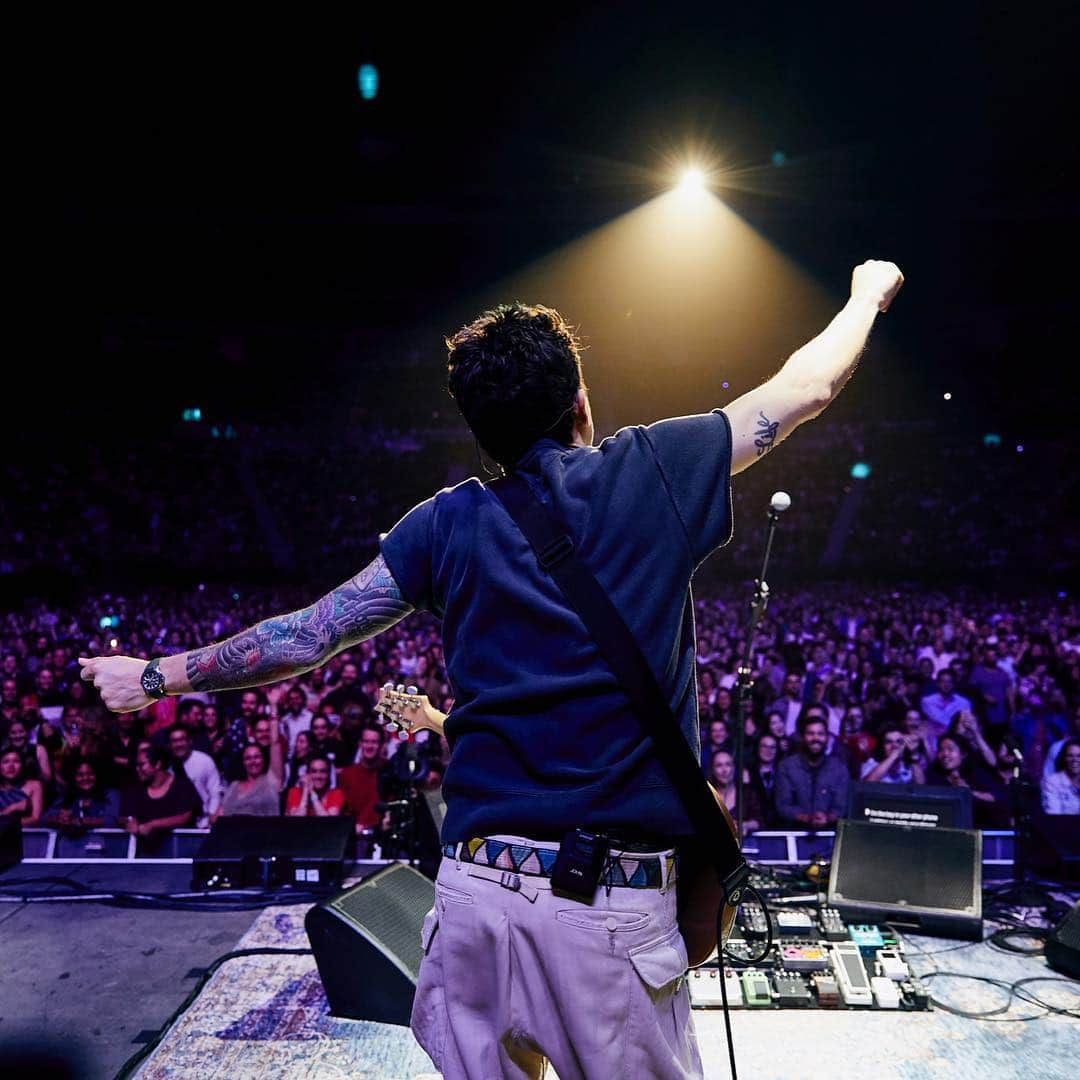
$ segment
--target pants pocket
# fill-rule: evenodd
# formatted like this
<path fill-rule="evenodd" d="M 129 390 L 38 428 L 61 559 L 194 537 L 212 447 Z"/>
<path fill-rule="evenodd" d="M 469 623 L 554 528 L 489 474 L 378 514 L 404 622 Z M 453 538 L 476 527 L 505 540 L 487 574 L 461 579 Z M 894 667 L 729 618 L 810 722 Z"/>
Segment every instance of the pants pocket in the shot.
<path fill-rule="evenodd" d="M 439 919 L 437 903 L 426 915 L 421 930 L 421 942 L 424 954 L 420 967 L 410 1020 L 410 1027 L 417 1041 L 438 1069 L 442 1068 L 440 1062 L 443 1055 L 448 1021 L 445 997 L 442 961 L 438 935 Z"/>
<path fill-rule="evenodd" d="M 630 962 L 638 978 L 632 1003 L 633 1026 L 639 1051 L 646 1047 L 651 1069 L 655 1076 L 679 1075 L 678 1068 L 687 1068 L 687 1075 L 692 1075 L 696 1056 L 696 1044 L 692 1034 L 685 977 L 688 968 L 687 951 L 681 935 L 677 930 L 666 937 L 634 947 L 629 953 Z"/>

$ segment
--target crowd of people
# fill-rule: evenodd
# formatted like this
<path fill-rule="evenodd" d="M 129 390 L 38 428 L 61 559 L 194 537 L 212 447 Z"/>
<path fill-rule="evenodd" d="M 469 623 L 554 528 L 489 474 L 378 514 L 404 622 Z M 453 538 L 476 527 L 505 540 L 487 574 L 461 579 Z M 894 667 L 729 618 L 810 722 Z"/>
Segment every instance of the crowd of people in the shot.
<path fill-rule="evenodd" d="M 383 417 L 402 415 L 402 407 L 334 404 L 274 423 L 176 423 L 144 437 L 137 448 L 103 439 L 52 460 L 16 445 L 0 468 L 0 578 L 36 572 L 65 575 L 76 582 L 174 580 L 185 574 L 226 575 L 245 580 L 304 580 L 316 573 L 345 578 L 357 560 L 403 513 L 438 487 L 482 472 L 474 444 L 444 393 L 397 427 Z M 760 557 L 762 516 L 774 489 L 788 490 L 793 500 L 773 555 L 775 571 L 784 575 L 949 580 L 1022 567 L 1026 576 L 1050 580 L 1075 566 L 1080 540 L 1063 512 L 1066 491 L 1056 478 L 1075 473 L 1073 452 L 1043 436 L 1024 445 L 932 423 L 867 424 L 823 419 L 807 427 L 794 447 L 784 444 L 734 481 L 735 537 L 715 563 L 725 573 L 754 574 Z M 870 469 L 864 480 L 850 474 L 856 462 Z M 394 484 L 371 480 L 392 475 Z"/>
<path fill-rule="evenodd" d="M 1018 812 L 1036 802 L 1045 814 L 1080 814 L 1080 634 L 1076 604 L 1064 597 L 1003 601 L 961 589 L 941 594 L 913 588 L 871 591 L 851 586 L 798 591 L 774 604 L 752 646 L 755 675 L 749 716 L 740 714 L 734 693 L 745 613 L 741 606 L 718 601 L 698 604 L 699 703 L 703 725 L 702 766 L 733 808 L 736 727 L 744 725 L 744 827 L 819 828 L 833 825 L 846 812 L 853 782 L 969 788 L 977 827 L 1011 828 Z"/>
<path fill-rule="evenodd" d="M 861 781 L 969 788 L 978 826 L 1010 828 L 1019 780 L 1047 814 L 1080 814 L 1080 606 L 1064 595 L 1000 599 L 961 589 L 937 593 L 922 588 L 821 585 L 774 597 L 751 645 L 752 691 L 749 715 L 739 716 L 735 699 L 736 671 L 746 647 L 746 596 L 740 587 L 701 590 L 695 606 L 703 769 L 732 808 L 735 803 L 735 733 L 743 725 L 744 832 L 767 828 L 828 829 L 846 812 L 851 784 Z M 89 597 L 75 607 L 29 604 L 0 623 L 0 813 L 19 815 L 24 823 L 71 830 L 119 826 L 139 836 L 142 851 L 154 851 L 173 827 L 206 827 L 225 814 L 353 815 L 359 833 L 374 838 L 400 836 L 403 824 L 387 809 L 405 793 L 439 787 L 451 751 L 445 740 L 423 731 L 407 742 L 388 734 L 374 707 L 385 682 L 414 686 L 445 713 L 454 707 L 436 619 L 416 612 L 387 633 L 340 653 L 304 675 L 267 688 L 166 698 L 136 713 L 110 714 L 78 675 L 78 655 L 162 655 L 218 641 L 265 617 L 311 601 L 297 590 L 241 591 L 206 587 L 187 594 L 157 592 Z"/>

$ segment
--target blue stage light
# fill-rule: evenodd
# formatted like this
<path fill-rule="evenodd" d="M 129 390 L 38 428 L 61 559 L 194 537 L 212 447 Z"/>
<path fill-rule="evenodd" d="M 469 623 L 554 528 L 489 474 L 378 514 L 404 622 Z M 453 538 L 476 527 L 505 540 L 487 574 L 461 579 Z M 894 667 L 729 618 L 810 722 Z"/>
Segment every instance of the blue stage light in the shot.
<path fill-rule="evenodd" d="M 365 100 L 373 100 L 377 95 L 379 79 L 377 68 L 370 64 L 362 64 L 358 72 L 358 84 L 361 97 Z"/>

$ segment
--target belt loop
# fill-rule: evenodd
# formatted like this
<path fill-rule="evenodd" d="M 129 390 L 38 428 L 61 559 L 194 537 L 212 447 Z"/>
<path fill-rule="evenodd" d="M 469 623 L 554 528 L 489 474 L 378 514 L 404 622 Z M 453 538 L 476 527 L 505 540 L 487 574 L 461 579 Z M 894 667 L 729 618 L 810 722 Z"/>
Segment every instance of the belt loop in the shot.
<path fill-rule="evenodd" d="M 461 870 L 461 862 L 462 864 L 461 853 L 464 846 L 464 842 L 457 842 L 455 845 L 455 856 L 456 868 L 459 873 Z"/>

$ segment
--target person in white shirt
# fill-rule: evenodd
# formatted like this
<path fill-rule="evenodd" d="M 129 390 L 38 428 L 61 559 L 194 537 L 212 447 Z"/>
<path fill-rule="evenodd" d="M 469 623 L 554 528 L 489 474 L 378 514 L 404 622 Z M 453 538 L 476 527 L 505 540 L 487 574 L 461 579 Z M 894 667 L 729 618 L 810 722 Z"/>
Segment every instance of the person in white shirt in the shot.
<path fill-rule="evenodd" d="M 183 724 L 176 723 L 169 730 L 169 743 L 175 766 L 181 766 L 195 788 L 202 802 L 202 810 L 196 821 L 196 828 L 209 828 L 211 818 L 219 809 L 223 792 L 222 778 L 214 761 L 208 754 L 194 749 L 189 731 Z"/>
<path fill-rule="evenodd" d="M 934 675 L 936 676 L 949 666 L 957 654 L 945 651 L 944 641 L 938 637 L 931 646 L 925 646 L 920 649 L 918 655 L 919 659 L 926 658 L 930 659 L 934 666 Z"/>
<path fill-rule="evenodd" d="M 410 677 L 416 673 L 419 657 L 416 650 L 416 645 L 412 638 L 406 638 L 403 642 L 398 669 L 401 676 Z"/>
<path fill-rule="evenodd" d="M 1065 743 L 1056 760 L 1056 770 L 1050 778 L 1044 782 L 1042 790 L 1042 805 L 1044 813 L 1055 815 L 1080 815 L 1080 739 L 1070 738 Z"/>
<path fill-rule="evenodd" d="M 790 737 L 795 733 L 804 702 L 803 697 L 803 677 L 799 672 L 789 671 L 786 675 L 784 681 L 784 694 L 770 705 L 768 711 L 781 713 L 785 720 L 785 735 Z"/>
<path fill-rule="evenodd" d="M 937 675 L 937 692 L 923 697 L 921 703 L 921 711 L 926 718 L 942 730 L 947 729 L 955 715 L 963 710 L 972 711 L 972 704 L 970 700 L 954 691 L 954 675 L 950 669 L 946 668 L 939 671 Z"/>
<path fill-rule="evenodd" d="M 301 732 L 310 730 L 313 714 L 307 705 L 307 696 L 303 689 L 297 686 L 292 688 L 287 692 L 285 706 L 280 715 L 280 729 L 287 739 L 288 745 L 287 756 L 291 757 L 294 751 L 297 735 Z"/>

